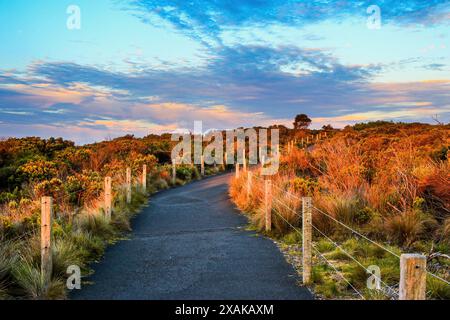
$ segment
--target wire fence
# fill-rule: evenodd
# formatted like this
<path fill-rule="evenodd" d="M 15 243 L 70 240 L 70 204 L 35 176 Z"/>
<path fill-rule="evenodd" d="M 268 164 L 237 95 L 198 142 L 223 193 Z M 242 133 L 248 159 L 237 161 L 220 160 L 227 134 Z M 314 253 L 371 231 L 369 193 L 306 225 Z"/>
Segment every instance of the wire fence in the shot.
<path fill-rule="evenodd" d="M 89 191 L 87 188 L 83 187 L 75 190 L 67 191 L 68 190 L 60 191 L 55 191 L 51 197 L 52 201 L 52 210 L 56 208 L 58 211 L 53 213 L 54 217 L 60 218 L 64 216 L 63 214 L 68 212 L 61 208 L 62 205 L 67 205 L 74 196 L 78 198 L 85 193 Z M 30 236 L 34 236 L 39 235 L 39 230 L 35 227 L 30 228 L 32 229 L 26 231 L 22 231 L 19 236 L 8 236 L 2 233 L 0 238 L 1 244 L 5 245 L 24 240 Z M 102 202 L 106 199 L 101 199 L 101 194 L 105 192 L 105 185 L 99 181 L 102 185 L 100 189 L 92 190 L 96 192 L 95 201 Z M 74 215 L 78 211 L 83 209 L 84 205 L 80 205 L 79 198 L 76 205 L 71 204 L 69 212 L 70 210 Z M 140 174 L 139 177 L 133 180 L 132 179 L 129 187 L 131 188 L 132 185 L 137 185 L 143 182 Z M 120 183 L 119 188 L 126 188 L 126 183 Z M 105 179 L 106 177 L 102 178 Z"/>
<path fill-rule="evenodd" d="M 319 234 L 323 238 L 344 254 L 358 266 L 377 280 L 382 286 L 378 288 L 387 296 L 391 299 L 399 299 L 399 284 L 389 285 L 362 263 L 340 244 L 324 232 L 311 221 L 309 223 L 313 230 Z M 369 238 L 361 232 L 337 219 L 330 214 L 311 204 L 312 209 L 319 214 L 329 219 L 339 226 L 351 232 L 351 234 L 367 241 L 400 260 L 402 256 L 386 246 Z M 322 260 L 328 265 L 347 283 L 349 287 L 353 289 L 357 295 L 364 299 L 364 295 L 351 283 L 333 262 L 329 259 L 318 249 L 316 244 L 312 242 L 311 246 L 318 256 Z M 303 238 L 302 230 L 294 225 L 272 206 L 268 210 L 274 213 Z M 297 216 L 301 218 L 302 216 L 297 208 L 294 208 L 276 198 L 272 197 L 271 201 L 274 201 L 277 205 L 281 206 Z M 276 189 L 283 194 L 287 195 L 299 203 L 303 203 L 303 198 L 300 197 L 271 183 L 270 186 Z M 426 270 L 426 274 L 450 286 L 450 282 L 442 277 Z M 260 181 L 264 181 L 264 179 L 256 174 L 251 175 Z"/>
<path fill-rule="evenodd" d="M 147 182 L 148 176 L 155 173 L 151 171 L 147 171 L 147 165 L 144 164 L 141 169 L 135 171 L 128 167 L 122 171 L 111 172 L 108 176 L 102 177 L 97 181 L 100 187 L 92 188 L 83 187 L 72 190 L 53 190 L 46 194 L 52 194 L 51 198 L 52 202 L 52 213 L 54 217 L 59 218 L 72 217 L 84 209 L 92 209 L 88 204 L 86 208 L 85 198 L 81 204 L 80 200 L 84 193 L 92 193 L 90 200 L 96 205 L 95 208 L 107 210 L 108 204 L 105 203 L 109 201 L 109 209 L 116 198 L 111 195 L 122 194 L 128 203 L 132 198 L 128 198 L 126 193 L 131 194 L 131 189 L 135 186 L 147 190 Z M 19 235 L 15 236 L 15 231 L 7 234 L 0 231 L 0 238 L 1 244 L 7 244 L 20 241 L 34 235 L 39 235 L 39 230 L 33 225 L 30 230 L 21 230 Z M 109 197 L 105 197 L 106 189 L 106 178 L 110 178 L 109 193 Z M 118 183 L 111 184 L 112 178 Z M 75 196 L 77 198 L 75 205 L 73 199 Z M 129 170 L 131 176 L 127 177 Z M 137 174 L 131 174 L 132 170 Z M 36 203 L 33 211 L 37 207 Z M 145 171 L 145 177 L 142 175 Z"/>

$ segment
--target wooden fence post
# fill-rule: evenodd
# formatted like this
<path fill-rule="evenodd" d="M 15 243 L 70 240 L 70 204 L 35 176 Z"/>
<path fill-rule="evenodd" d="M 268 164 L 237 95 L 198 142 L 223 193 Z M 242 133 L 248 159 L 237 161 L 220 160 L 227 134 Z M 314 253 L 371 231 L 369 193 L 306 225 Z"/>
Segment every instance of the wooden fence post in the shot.
<path fill-rule="evenodd" d="M 235 166 L 235 177 L 238 178 L 239 178 L 240 174 L 239 167 L 239 163 L 237 162 Z"/>
<path fill-rule="evenodd" d="M 175 185 L 176 183 L 176 160 L 174 159 L 172 159 L 172 184 Z"/>
<path fill-rule="evenodd" d="M 308 285 L 311 281 L 312 267 L 312 255 L 311 251 L 312 241 L 312 199 L 309 197 L 302 197 L 302 219 L 303 241 L 302 249 L 303 269 L 303 283 Z"/>
<path fill-rule="evenodd" d="M 247 199 L 251 198 L 250 197 L 252 184 L 252 171 L 248 170 L 250 171 L 247 171 Z"/>
<path fill-rule="evenodd" d="M 147 180 L 147 165 L 145 164 L 143 165 L 142 176 L 142 188 L 144 192 L 146 192 Z"/>
<path fill-rule="evenodd" d="M 400 273 L 399 296 L 399 300 L 426 300 L 426 256 L 419 254 L 402 254 L 400 260 Z"/>
<path fill-rule="evenodd" d="M 205 176 L 205 166 L 204 159 L 204 155 L 201 155 L 201 176 Z"/>
<path fill-rule="evenodd" d="M 227 153 L 228 152 L 224 151 L 224 155 L 223 166 L 223 170 L 226 170 L 227 166 Z"/>
<path fill-rule="evenodd" d="M 52 224 L 53 208 L 52 210 L 53 201 L 51 197 L 42 197 L 41 200 L 41 276 L 46 288 L 49 284 L 51 279 L 52 271 L 52 245 L 51 241 L 52 237 Z"/>
<path fill-rule="evenodd" d="M 127 167 L 126 172 L 126 201 L 128 204 L 131 203 L 131 168 L 129 167 Z"/>
<path fill-rule="evenodd" d="M 243 152 L 243 172 L 246 172 L 247 170 L 246 154 L 246 151 L 244 147 Z"/>
<path fill-rule="evenodd" d="M 266 232 L 267 232 L 271 231 L 272 223 L 272 217 L 271 213 L 272 209 L 272 200 L 271 189 L 272 185 L 271 184 L 271 180 L 267 179 L 266 181 L 265 179 L 265 228 Z"/>
<path fill-rule="evenodd" d="M 111 187 L 112 181 L 111 177 L 105 177 L 104 194 L 104 206 L 105 216 L 108 221 L 111 219 L 112 207 L 112 198 Z"/>
<path fill-rule="evenodd" d="M 261 162 L 260 173 L 262 174 L 265 163 L 265 157 L 264 154 L 261 158 Z"/>

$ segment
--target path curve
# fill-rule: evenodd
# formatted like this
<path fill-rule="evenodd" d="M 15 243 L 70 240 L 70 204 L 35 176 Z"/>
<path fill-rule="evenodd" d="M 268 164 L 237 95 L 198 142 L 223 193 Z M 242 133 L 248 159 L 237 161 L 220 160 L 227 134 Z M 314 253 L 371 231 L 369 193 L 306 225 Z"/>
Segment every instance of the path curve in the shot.
<path fill-rule="evenodd" d="M 271 299 L 282 300 L 312 299 L 311 292 L 297 284 L 300 280 L 292 266 L 287 263 L 273 241 L 246 229 L 247 221 L 235 208 L 228 197 L 228 183 L 232 174 L 224 174 L 199 181 L 177 188 L 165 191 L 152 196 L 148 206 L 133 221 L 133 232 L 128 239 L 108 248 L 102 262 L 94 266 L 95 274 L 89 279 L 94 285 L 86 285 L 79 291 L 72 294 L 71 299 L 138 299 L 199 300 L 203 299 L 216 300 L 228 299 L 235 300 Z"/>

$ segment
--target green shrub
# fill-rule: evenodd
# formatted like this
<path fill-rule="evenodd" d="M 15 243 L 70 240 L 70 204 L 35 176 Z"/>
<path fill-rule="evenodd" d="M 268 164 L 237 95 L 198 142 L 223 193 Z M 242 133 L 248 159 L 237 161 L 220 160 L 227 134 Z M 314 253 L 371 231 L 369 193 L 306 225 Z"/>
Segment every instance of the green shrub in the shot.
<path fill-rule="evenodd" d="M 317 242 L 316 246 L 317 250 L 321 252 L 322 253 L 331 251 L 335 249 L 335 246 L 327 240 L 323 239 L 321 239 Z"/>
<path fill-rule="evenodd" d="M 62 299 L 66 297 L 66 291 L 65 282 L 59 278 L 52 278 L 47 287 L 40 272 L 40 267 L 32 262 L 26 256 L 21 256 L 12 267 L 12 274 L 14 278 L 14 282 L 19 286 L 20 290 L 24 296 L 30 299 Z"/>
<path fill-rule="evenodd" d="M 450 298 L 450 285 L 447 284 L 440 280 L 428 275 L 427 278 L 427 290 L 429 293 L 429 298 L 436 299 L 449 300 Z"/>
<path fill-rule="evenodd" d="M 60 277 L 65 277 L 67 268 L 71 265 L 76 265 L 81 268 L 84 266 L 83 253 L 77 245 L 71 238 L 63 237 L 65 238 L 61 238 L 55 239 L 53 249 L 53 276 Z"/>
<path fill-rule="evenodd" d="M 108 221 L 103 215 L 92 215 L 86 214 L 79 218 L 79 220 L 77 221 L 79 228 L 85 232 L 97 235 L 104 239 L 112 239 L 116 235 L 116 231 L 114 229 Z"/>
<path fill-rule="evenodd" d="M 356 214 L 355 218 L 358 225 L 359 224 L 360 225 L 365 224 L 372 220 L 372 219 L 376 214 L 373 209 L 372 209 L 368 207 L 364 207 L 363 209 L 359 210 Z"/>
<path fill-rule="evenodd" d="M 333 210 L 336 219 L 347 225 L 356 225 L 361 223 L 360 218 L 364 220 L 367 213 L 363 210 L 361 202 L 358 198 L 336 198 L 334 204 Z"/>
<path fill-rule="evenodd" d="M 413 210 L 397 214 L 388 218 L 385 225 L 386 227 L 385 231 L 386 231 L 391 240 L 395 241 L 399 245 L 409 247 L 416 241 L 420 240 L 426 229 L 429 225 L 435 223 L 432 217 L 424 213 L 418 209 Z"/>
<path fill-rule="evenodd" d="M 192 178 L 192 170 L 190 167 L 182 166 L 177 166 L 176 171 L 176 177 L 184 181 L 190 181 Z"/>
<path fill-rule="evenodd" d="M 344 252 L 341 249 L 337 248 L 335 250 L 327 254 L 327 258 L 334 260 L 340 260 L 351 261 L 351 258 Z"/>
<path fill-rule="evenodd" d="M 98 236 L 90 234 L 92 233 L 81 231 L 83 230 L 77 230 L 69 235 L 71 241 L 76 245 L 79 250 L 79 254 L 82 259 L 85 263 L 88 263 L 96 260 L 103 255 L 106 247 L 106 242 Z"/>
<path fill-rule="evenodd" d="M 302 242 L 302 236 L 298 232 L 294 231 L 285 235 L 282 239 L 283 243 L 290 244 L 301 244 Z"/>
<path fill-rule="evenodd" d="M 168 189 L 169 187 L 169 186 L 166 180 L 164 179 L 159 178 L 155 180 L 151 185 L 152 186 L 156 189 L 155 191 Z"/>

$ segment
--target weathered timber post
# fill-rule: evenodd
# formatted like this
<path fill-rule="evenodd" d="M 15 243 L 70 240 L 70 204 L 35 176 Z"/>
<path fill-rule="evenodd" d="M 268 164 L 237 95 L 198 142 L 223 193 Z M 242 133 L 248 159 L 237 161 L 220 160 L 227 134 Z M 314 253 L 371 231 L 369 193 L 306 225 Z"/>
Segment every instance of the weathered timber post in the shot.
<path fill-rule="evenodd" d="M 176 183 L 176 160 L 174 159 L 172 159 L 172 184 L 175 185 Z"/>
<path fill-rule="evenodd" d="M 205 168 L 204 155 L 201 155 L 201 176 L 205 176 Z"/>
<path fill-rule="evenodd" d="M 144 192 L 146 192 L 147 180 L 147 165 L 145 164 L 143 165 L 142 176 L 142 188 Z"/>
<path fill-rule="evenodd" d="M 271 180 L 267 179 L 268 180 L 265 180 L 265 226 L 266 233 L 271 231 L 272 221 L 271 210 L 272 212 L 272 198 L 271 189 L 272 185 L 271 184 Z"/>
<path fill-rule="evenodd" d="M 311 252 L 312 240 L 312 199 L 309 197 L 302 197 L 302 219 L 303 241 L 302 255 L 303 263 L 303 283 L 308 285 L 311 281 L 312 267 L 312 256 Z"/>
<path fill-rule="evenodd" d="M 112 207 L 112 198 L 111 187 L 112 181 L 111 177 L 105 177 L 104 188 L 104 207 L 105 217 L 108 221 L 111 219 Z"/>
<path fill-rule="evenodd" d="M 42 197 L 41 200 L 41 277 L 44 284 L 47 289 L 51 279 L 52 271 L 52 218 L 53 214 L 52 210 L 53 201 L 51 197 Z"/>
<path fill-rule="evenodd" d="M 224 170 L 226 170 L 227 166 L 227 153 L 225 150 L 224 154 L 223 169 Z"/>
<path fill-rule="evenodd" d="M 126 170 L 126 201 L 128 204 L 131 203 L 131 169 L 129 166 Z"/>
<path fill-rule="evenodd" d="M 426 256 L 419 254 L 402 254 L 400 260 L 400 273 L 399 296 L 399 300 L 426 300 Z"/>
<path fill-rule="evenodd" d="M 247 171 L 247 199 L 251 198 L 250 197 L 252 184 L 252 171 L 248 170 L 250 171 Z"/>
<path fill-rule="evenodd" d="M 265 157 L 264 154 L 261 158 L 261 162 L 260 173 L 262 173 L 265 165 Z"/>

